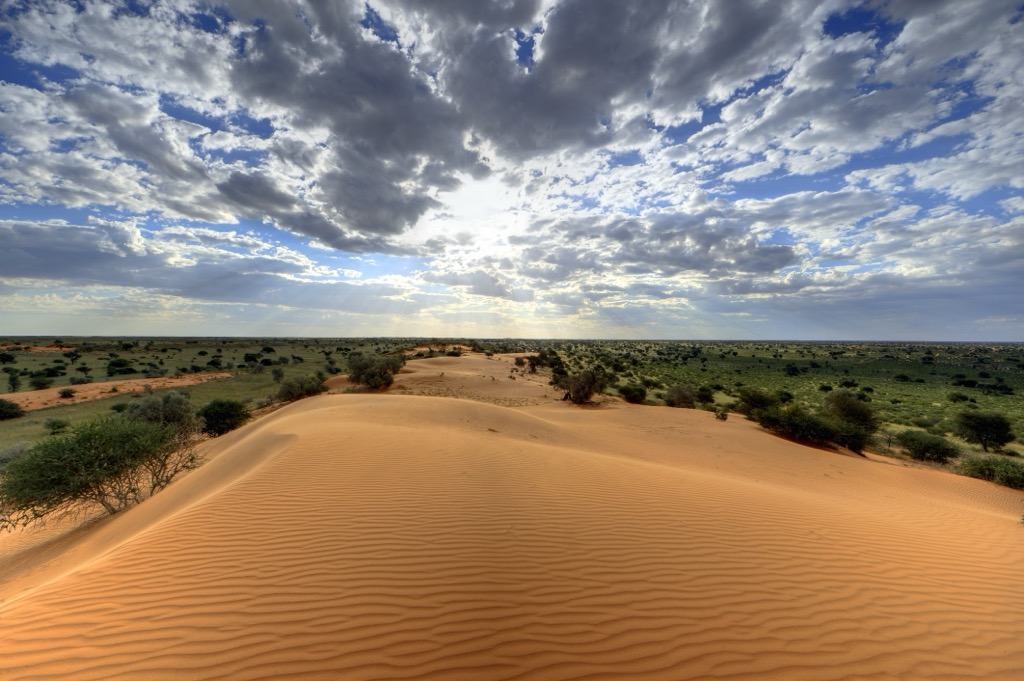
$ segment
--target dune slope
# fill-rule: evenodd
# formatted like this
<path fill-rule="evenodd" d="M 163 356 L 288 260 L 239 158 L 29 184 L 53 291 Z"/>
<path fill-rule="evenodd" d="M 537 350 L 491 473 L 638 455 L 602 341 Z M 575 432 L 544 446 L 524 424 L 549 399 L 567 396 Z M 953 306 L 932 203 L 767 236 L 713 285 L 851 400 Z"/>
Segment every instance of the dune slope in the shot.
<path fill-rule="evenodd" d="M 470 401 L 397 395 L 329 395 L 302 401 L 240 431 L 211 464 L 100 528 L 106 539 L 85 544 L 33 580 L 8 583 L 0 610 L 4 642 L 0 677 L 23 679 L 651 679 L 762 678 L 795 679 L 961 678 L 1014 679 L 1024 667 L 1024 616 L 1022 494 L 973 480 L 836 455 L 776 440 L 737 418 L 721 424 L 706 413 L 615 404 L 589 411 L 554 402 L 515 409 Z"/>

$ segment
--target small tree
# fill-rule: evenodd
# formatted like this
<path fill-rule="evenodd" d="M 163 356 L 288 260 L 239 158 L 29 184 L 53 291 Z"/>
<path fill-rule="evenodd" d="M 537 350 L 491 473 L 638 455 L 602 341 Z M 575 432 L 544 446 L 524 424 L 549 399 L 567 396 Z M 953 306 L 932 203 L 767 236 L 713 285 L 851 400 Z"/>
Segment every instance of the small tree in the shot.
<path fill-rule="evenodd" d="M 592 396 L 603 391 L 608 386 L 608 380 L 604 371 L 600 369 L 587 369 L 578 374 L 569 376 L 568 381 L 568 397 L 575 404 L 583 404 L 589 402 Z"/>
<path fill-rule="evenodd" d="M 97 504 L 112 515 L 167 485 L 175 473 L 185 469 L 179 466 L 173 473 L 167 463 L 178 445 L 173 427 L 115 417 L 109 417 L 81 424 L 68 435 L 57 436 L 38 442 L 27 452 L 0 469 L 0 529 L 8 529 L 47 517 L 68 515 L 83 510 L 83 504 Z M 199 458 L 193 457 L 196 466 Z"/>
<path fill-rule="evenodd" d="M 1010 421 L 1002 414 L 966 411 L 957 416 L 956 431 L 958 435 L 968 442 L 980 444 L 986 453 L 991 448 L 996 451 L 1000 451 L 1004 445 L 1014 440 L 1015 436 L 1012 431 Z"/>
<path fill-rule="evenodd" d="M 215 399 L 200 409 L 199 415 L 204 421 L 203 432 L 216 437 L 239 427 L 248 421 L 252 415 L 248 408 L 241 402 L 235 400 L 221 399 Z"/>
<path fill-rule="evenodd" d="M 20 405 L 12 401 L 4 399 L 0 399 L 0 420 L 7 420 L 23 416 L 26 413 Z"/>
<path fill-rule="evenodd" d="M 271 372 L 272 378 L 275 383 L 279 383 L 283 380 L 284 376 L 284 370 L 279 367 L 274 367 Z"/>

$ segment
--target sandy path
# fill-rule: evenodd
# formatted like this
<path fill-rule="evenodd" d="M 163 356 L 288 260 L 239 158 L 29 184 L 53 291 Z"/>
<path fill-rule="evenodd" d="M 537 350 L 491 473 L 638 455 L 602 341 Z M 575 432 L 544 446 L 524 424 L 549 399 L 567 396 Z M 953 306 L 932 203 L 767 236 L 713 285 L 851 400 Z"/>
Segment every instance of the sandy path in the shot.
<path fill-rule="evenodd" d="M 602 409 L 580 409 L 553 400 L 518 408 L 438 397 L 352 394 L 323 396 L 296 403 L 220 440 L 217 458 L 159 496 L 97 527 L 60 559 L 5 579 L 0 586 L 0 619 L 5 637 L 0 677 L 23 679 L 621 679 L 1017 679 L 1024 666 L 1024 586 L 1019 576 L 1024 560 L 1024 494 L 971 479 L 840 456 L 775 439 L 739 417 L 717 423 L 709 413 L 608 403 Z"/>
<path fill-rule="evenodd" d="M 2 394 L 3 398 L 18 404 L 27 411 L 36 410 L 61 405 L 114 397 L 121 395 L 142 392 L 149 386 L 154 390 L 189 386 L 210 381 L 230 378 L 232 374 L 228 372 L 211 372 L 185 375 L 178 377 L 141 378 L 105 381 L 25 392 Z M 76 392 L 71 398 L 61 398 L 59 391 L 69 387 Z"/>

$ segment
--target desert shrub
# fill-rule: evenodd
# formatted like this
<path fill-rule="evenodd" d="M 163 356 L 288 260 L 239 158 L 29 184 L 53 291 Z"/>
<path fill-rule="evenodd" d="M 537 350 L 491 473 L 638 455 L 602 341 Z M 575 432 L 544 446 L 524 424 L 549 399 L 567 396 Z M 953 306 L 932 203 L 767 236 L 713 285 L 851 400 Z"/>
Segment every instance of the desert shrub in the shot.
<path fill-rule="evenodd" d="M 715 411 L 715 416 L 716 420 L 722 421 L 726 421 L 728 418 L 728 410 L 722 407 L 718 407 Z"/>
<path fill-rule="evenodd" d="M 63 388 L 59 390 L 59 397 L 67 399 L 72 398 L 77 392 L 72 388 Z"/>
<path fill-rule="evenodd" d="M 605 373 L 601 368 L 584 370 L 578 374 L 569 376 L 567 384 L 568 397 L 575 404 L 583 404 L 589 401 L 594 394 L 602 392 L 608 386 L 608 380 Z"/>
<path fill-rule="evenodd" d="M 1000 455 L 973 456 L 960 463 L 957 470 L 960 474 L 991 481 L 1003 485 L 1019 489 L 1024 489 L 1024 463 Z"/>
<path fill-rule="evenodd" d="M 696 402 L 703 404 L 710 404 L 714 402 L 714 389 L 709 386 L 700 386 L 696 392 Z"/>
<path fill-rule="evenodd" d="M 349 370 L 348 377 L 351 382 L 375 389 L 381 389 L 389 387 L 394 382 L 394 377 L 405 363 L 404 357 L 396 355 L 383 356 L 366 354 L 359 352 L 353 352 L 348 355 L 347 361 Z"/>
<path fill-rule="evenodd" d="M 271 372 L 273 381 L 276 383 L 280 383 L 284 377 L 284 370 L 279 367 L 274 367 Z"/>
<path fill-rule="evenodd" d="M 276 396 L 279 401 L 295 401 L 306 397 L 318 395 L 326 391 L 327 387 L 323 385 L 323 379 L 315 375 L 310 376 L 303 376 L 291 378 L 282 382 Z"/>
<path fill-rule="evenodd" d="M 107 417 L 81 424 L 67 434 L 40 441 L 23 454 L 0 469 L 0 529 L 10 529 L 45 517 L 73 513 L 90 504 L 98 505 L 112 515 L 163 488 L 181 472 L 196 467 L 200 460 L 192 442 L 181 441 L 173 426 L 119 417 Z"/>
<path fill-rule="evenodd" d="M 86 377 L 71 376 L 68 382 L 72 385 L 82 385 L 91 383 L 93 380 Z"/>
<path fill-rule="evenodd" d="M 34 390 L 41 390 L 49 388 L 53 385 L 53 379 L 44 375 L 36 375 L 30 377 L 29 382 L 30 387 Z"/>
<path fill-rule="evenodd" d="M 44 426 L 47 430 L 49 434 L 54 435 L 64 432 L 70 425 L 70 421 L 63 419 L 53 418 L 49 418 L 44 421 Z"/>
<path fill-rule="evenodd" d="M 1012 433 L 1010 421 L 1003 415 L 996 413 L 973 412 L 969 411 L 961 413 L 957 417 L 956 431 L 964 440 L 981 445 L 984 451 L 988 451 L 990 447 L 996 451 L 1000 451 L 1004 445 L 1014 440 L 1016 436 Z"/>
<path fill-rule="evenodd" d="M 126 418 L 136 421 L 142 421 L 159 425 L 172 425 L 176 432 L 196 434 L 201 430 L 202 424 L 196 408 L 191 402 L 187 394 L 179 391 L 166 392 L 163 396 L 150 395 L 129 404 L 123 413 Z"/>
<path fill-rule="evenodd" d="M 697 401 L 697 392 L 691 386 L 681 385 L 672 385 L 666 392 L 664 400 L 667 405 L 671 407 L 684 408 L 695 408 Z"/>
<path fill-rule="evenodd" d="M 959 454 L 958 448 L 943 437 L 915 430 L 906 430 L 896 436 L 897 443 L 906 450 L 913 459 L 943 463 L 947 462 L 951 458 L 956 458 Z"/>
<path fill-rule="evenodd" d="M 758 421 L 757 414 L 759 411 L 768 410 L 778 407 L 779 403 L 778 398 L 766 391 L 751 387 L 743 387 L 738 390 L 737 395 L 739 400 L 735 408 L 742 413 Z"/>
<path fill-rule="evenodd" d="M 215 436 L 221 435 L 239 427 L 248 421 L 252 415 L 248 408 L 242 402 L 226 399 L 215 399 L 199 410 L 199 415 L 204 421 L 203 432 Z"/>
<path fill-rule="evenodd" d="M 23 416 L 26 413 L 22 407 L 16 403 L 12 401 L 0 398 L 0 420 L 7 420 Z"/>
<path fill-rule="evenodd" d="M 619 386 L 618 390 L 620 394 L 627 402 L 635 404 L 640 404 L 644 402 L 647 396 L 647 390 L 643 385 L 633 384 L 626 384 L 628 385 Z"/>
<path fill-rule="evenodd" d="M 830 422 L 795 405 L 791 405 L 783 408 L 776 406 L 772 408 L 757 410 L 755 419 L 760 425 L 771 432 L 796 441 L 818 445 L 826 445 L 835 441 L 838 432 Z"/>

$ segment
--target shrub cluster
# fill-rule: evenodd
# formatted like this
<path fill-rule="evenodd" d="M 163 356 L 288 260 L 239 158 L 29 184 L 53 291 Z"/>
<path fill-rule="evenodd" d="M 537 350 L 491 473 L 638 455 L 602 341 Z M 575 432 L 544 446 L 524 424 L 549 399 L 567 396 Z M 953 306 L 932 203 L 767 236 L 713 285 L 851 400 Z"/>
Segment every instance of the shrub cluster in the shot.
<path fill-rule="evenodd" d="M 647 394 L 647 389 L 643 385 L 637 384 L 626 384 L 618 387 L 618 391 L 625 401 L 635 404 L 641 404 L 646 400 Z"/>
<path fill-rule="evenodd" d="M 12 401 L 4 399 L 0 399 L 0 420 L 4 420 L 16 418 L 22 416 L 26 413 L 22 407 L 16 403 Z"/>
<path fill-rule="evenodd" d="M 859 454 L 869 442 L 878 425 L 872 409 L 866 402 L 846 390 L 830 392 L 824 401 L 821 413 L 813 413 L 795 404 L 784 404 L 780 396 L 752 388 L 742 388 L 739 392 L 740 401 L 736 408 L 769 431 L 796 441 L 822 446 L 833 444 L 845 447 Z"/>
<path fill-rule="evenodd" d="M 405 364 L 405 358 L 400 355 L 371 355 L 353 351 L 347 358 L 349 372 L 348 377 L 351 382 L 377 390 L 386 388 L 392 385 L 395 376 Z"/>
<path fill-rule="evenodd" d="M 307 397 L 318 395 L 326 391 L 327 387 L 323 385 L 323 379 L 322 375 L 305 376 L 295 377 L 283 381 L 280 385 L 276 398 L 281 401 L 295 401 Z"/>
<path fill-rule="evenodd" d="M 1024 489 L 1024 463 L 999 455 L 988 455 L 968 458 L 959 465 L 958 472 L 964 475 L 994 482 L 999 484 L 1018 489 Z"/>
<path fill-rule="evenodd" d="M 943 437 L 916 430 L 906 430 L 896 435 L 896 440 L 914 460 L 930 461 L 945 463 L 950 459 L 958 457 L 960 453 L 958 448 Z"/>

